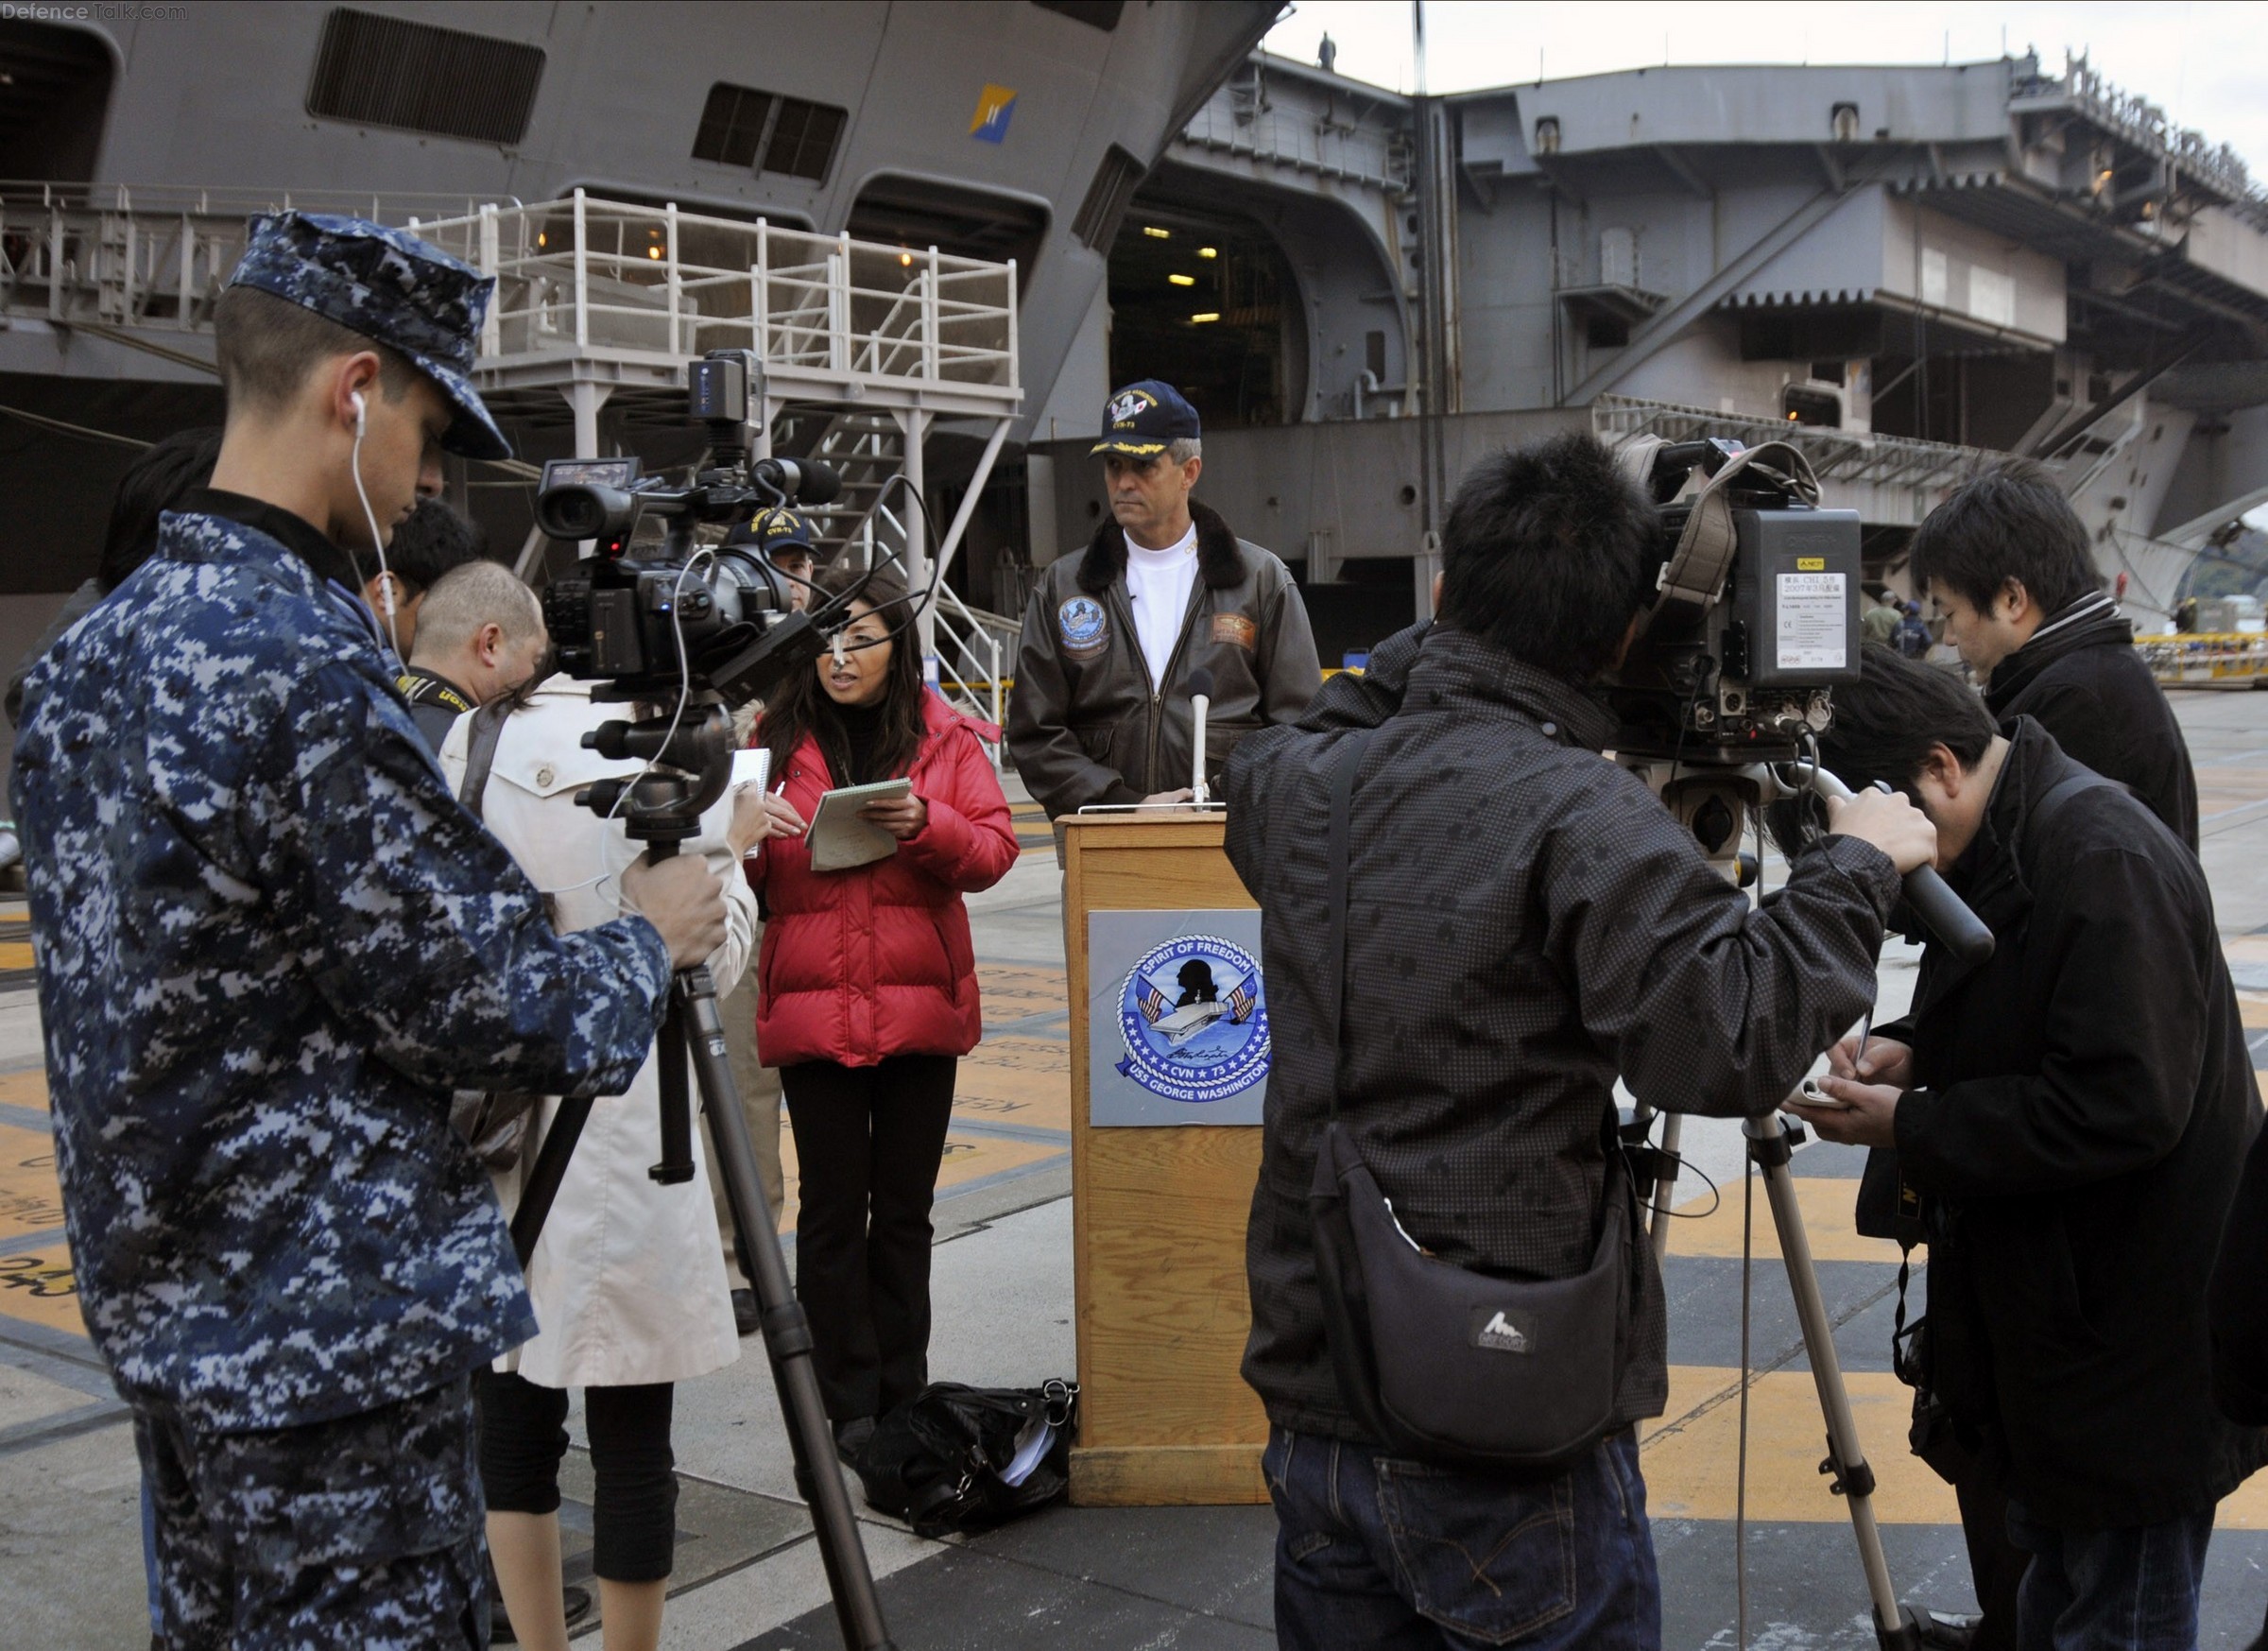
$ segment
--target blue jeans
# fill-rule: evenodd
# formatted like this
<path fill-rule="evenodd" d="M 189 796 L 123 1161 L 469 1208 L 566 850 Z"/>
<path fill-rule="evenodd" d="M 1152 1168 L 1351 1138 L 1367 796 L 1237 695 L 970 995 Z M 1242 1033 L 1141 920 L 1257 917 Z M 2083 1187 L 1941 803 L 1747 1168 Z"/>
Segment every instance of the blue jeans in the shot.
<path fill-rule="evenodd" d="M 1276 1632 L 1281 1651 L 1469 1651 L 1513 1644 L 1533 1651 L 1652 1651 L 1660 1644 L 1659 1590 L 1633 1433 L 1605 1440 L 1572 1471 L 1555 1479 L 1521 1483 L 1464 1474 L 1371 1453 L 1358 1446 L 1274 1427 L 1263 1466 L 1279 1520 L 1275 1599 Z"/>
<path fill-rule="evenodd" d="M 2009 1539 L 2034 1556 L 2018 1592 L 2019 1651 L 2192 1651 L 2197 1644 L 2200 1585 L 2214 1517 L 2212 1509 L 2144 1526 L 2101 1531 L 2068 1531 L 2039 1524 L 2014 1500 L 2008 1508 Z"/>

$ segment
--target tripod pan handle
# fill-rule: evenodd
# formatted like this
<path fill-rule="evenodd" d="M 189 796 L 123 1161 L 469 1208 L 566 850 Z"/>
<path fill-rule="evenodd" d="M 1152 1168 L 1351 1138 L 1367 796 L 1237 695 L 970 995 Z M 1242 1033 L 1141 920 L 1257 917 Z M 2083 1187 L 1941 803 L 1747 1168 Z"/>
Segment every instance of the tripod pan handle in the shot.
<path fill-rule="evenodd" d="M 1976 965 L 1990 957 L 1996 946 L 1991 932 L 1933 867 L 1921 866 L 1903 877 L 1903 893 L 1910 907 L 1935 938 L 1965 963 Z M 1849 800 L 1853 794 L 1837 777 L 1813 762 L 1799 771 L 1804 783 L 1830 800 Z M 1892 789 L 1886 782 L 1875 781 L 1874 788 L 1887 793 Z"/>
<path fill-rule="evenodd" d="M 1907 903 L 1934 937 L 1965 963 L 1979 964 L 1992 956 L 1996 942 L 1990 930 L 1947 884 L 1933 868 L 1923 866 L 1905 875 L 1902 886 Z"/>

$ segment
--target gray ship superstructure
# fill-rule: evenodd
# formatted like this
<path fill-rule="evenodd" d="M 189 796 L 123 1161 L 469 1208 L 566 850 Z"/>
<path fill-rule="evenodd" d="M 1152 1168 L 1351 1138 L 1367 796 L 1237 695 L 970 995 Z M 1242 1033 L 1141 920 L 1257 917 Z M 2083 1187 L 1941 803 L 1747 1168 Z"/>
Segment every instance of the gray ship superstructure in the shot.
<path fill-rule="evenodd" d="M 2082 60 L 2052 75 L 2032 57 L 1941 67 L 1663 67 L 1417 100 L 1265 54 L 1253 56 L 1196 113 L 1138 192 L 1112 262 L 1109 376 L 1173 371 L 1170 340 L 1242 362 L 1241 404 L 1210 380 L 1194 391 L 1208 421 L 1208 489 L 1230 520 L 1303 565 L 1328 631 L 1358 645 L 1386 607 L 1421 602 L 1443 490 L 1482 451 L 1554 428 L 1797 439 L 1811 455 L 1832 504 L 1862 511 L 1871 571 L 1896 577 L 1911 528 L 1962 474 L 1995 454 L 2028 454 L 2053 468 L 2093 533 L 2099 566 L 2144 623 L 2169 612 L 2184 571 L 2268 497 L 2268 202 L 2239 159 L 2111 88 Z M 1035 560 L 1084 542 L 1102 505 L 1092 470 L 1068 442 L 1036 451 L 1054 522 L 1035 528 Z M 1211 302 L 1202 264 L 1158 253 L 1240 233 L 1269 248 L 1274 278 L 1264 310 Z"/>
<path fill-rule="evenodd" d="M 1792 437 L 1807 448 L 1833 503 L 1862 512 L 1870 570 L 1896 579 L 1912 527 L 1970 467 L 1998 453 L 2031 454 L 2055 469 L 2094 535 L 2100 565 L 2145 624 L 2268 490 L 2268 206 L 2240 163 L 2071 60 L 2053 74 L 2030 57 L 1949 66 L 1660 68 L 1419 99 L 1253 51 L 1272 5 L 978 4 L 184 6 L 117 25 L 0 20 L 0 172 L 26 179 L 0 191 L 0 407 L 13 408 L 0 475 L 15 511 L 0 571 L 0 646 L 25 639 L 90 563 L 110 486 L 128 454 L 85 433 L 144 439 L 217 416 L 208 318 L 248 212 L 284 201 L 416 221 L 504 280 L 503 314 L 481 368 L 531 459 L 598 446 L 681 463 L 698 449 L 675 403 L 684 359 L 704 348 L 752 348 L 767 364 L 765 439 L 843 462 L 851 483 L 826 530 L 863 556 L 901 545 L 953 555 L 944 668 L 988 712 L 1029 569 L 1085 542 L 1103 508 L 1089 431 L 1111 382 L 1158 375 L 1181 385 L 1207 419 L 1207 496 L 1299 571 L 1329 650 L 1357 648 L 1421 606 L 1447 490 L 1482 452 L 1552 429 Z M 509 551 L 528 545 L 527 473 L 468 466 L 451 483 Z M 925 511 L 883 486 L 903 469 L 922 484 Z"/>
<path fill-rule="evenodd" d="M 980 468 L 1031 427 L 1100 294 L 1120 215 L 1160 150 L 1269 26 L 1275 5 L 998 0 L 969 4 L 192 4 L 0 18 L 0 405 L 10 409 L 0 472 L 13 519 L 0 564 L 0 651 L 21 646 L 92 564 L 112 487 L 134 442 L 219 416 L 210 341 L 211 305 L 240 248 L 246 214 L 288 204 L 421 224 L 505 278 L 502 322 L 484 346 L 483 387 L 502 396 L 524 458 L 564 456 L 577 441 L 682 462 L 698 451 L 678 394 L 685 356 L 712 347 L 777 351 L 770 439 L 846 461 L 855 485 L 829 528 L 867 548 L 925 531 L 919 514 L 881 484 L 927 458 L 931 510 L 963 515 L 971 548 L 991 559 L 1014 528 L 1014 459 L 987 490 Z M 530 525 L 525 472 L 456 468 L 450 486 L 512 550 Z"/>

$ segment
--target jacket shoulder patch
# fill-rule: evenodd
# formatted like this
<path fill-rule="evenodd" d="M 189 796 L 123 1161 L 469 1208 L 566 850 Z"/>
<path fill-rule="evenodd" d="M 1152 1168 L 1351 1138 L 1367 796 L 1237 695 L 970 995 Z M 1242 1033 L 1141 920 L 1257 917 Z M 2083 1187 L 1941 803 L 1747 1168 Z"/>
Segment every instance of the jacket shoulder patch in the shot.
<path fill-rule="evenodd" d="M 1075 595 L 1062 603 L 1057 611 L 1058 633 L 1066 653 L 1076 661 L 1096 658 L 1107 649 L 1109 642 L 1109 628 L 1107 614 L 1100 602 L 1090 595 Z"/>
<path fill-rule="evenodd" d="M 1253 620 L 1242 614 L 1224 613 L 1213 615 L 1211 626 L 1211 638 L 1214 643 L 1233 645 L 1249 652 L 1256 651 L 1257 627 Z"/>

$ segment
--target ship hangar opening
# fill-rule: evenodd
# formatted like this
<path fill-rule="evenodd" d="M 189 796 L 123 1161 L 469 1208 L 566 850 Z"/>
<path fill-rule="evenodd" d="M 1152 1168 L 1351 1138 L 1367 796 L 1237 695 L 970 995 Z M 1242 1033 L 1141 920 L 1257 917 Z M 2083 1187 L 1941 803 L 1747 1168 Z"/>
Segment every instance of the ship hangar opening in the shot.
<path fill-rule="evenodd" d="M 1172 382 L 1198 411 L 1206 433 L 1208 470 L 1198 494 L 1217 504 L 1235 530 L 1280 555 L 1298 580 L 1325 662 L 1337 665 L 1416 617 L 1408 547 L 1398 542 L 1377 555 L 1332 543 L 1332 531 L 1281 538 L 1282 495 L 1293 486 L 1355 490 L 1381 486 L 1399 505 L 1415 508 L 1415 478 L 1327 473 L 1301 481 L 1272 465 L 1273 486 L 1247 501 L 1250 487 L 1228 487 L 1241 459 L 1235 434 L 1310 429 L 1338 421 L 1400 416 L 1405 392 L 1406 312 L 1375 231 L 1340 200 L 1212 176 L 1169 161 L 1160 164 L 1135 194 L 1108 252 L 1106 377 L 1113 387 L 1154 376 Z M 1084 500 L 1057 549 L 1074 553 L 1105 517 L 1099 461 L 1086 456 L 1091 438 L 1055 444 L 1057 498 Z"/>

